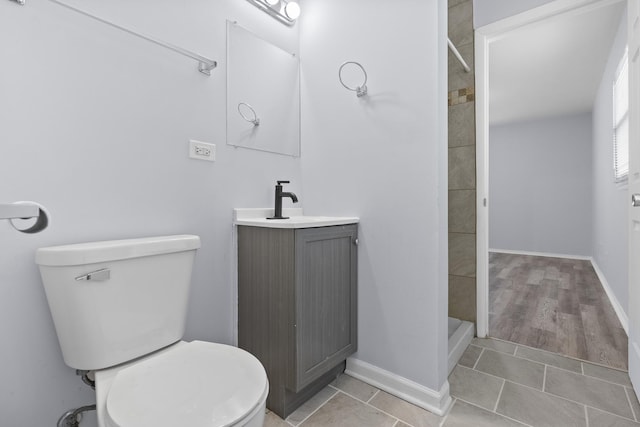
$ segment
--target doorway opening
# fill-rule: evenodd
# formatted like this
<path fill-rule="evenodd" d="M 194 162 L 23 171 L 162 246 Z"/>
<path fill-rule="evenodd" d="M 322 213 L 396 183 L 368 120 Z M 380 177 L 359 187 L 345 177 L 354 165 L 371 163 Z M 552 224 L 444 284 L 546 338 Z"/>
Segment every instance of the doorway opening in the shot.
<path fill-rule="evenodd" d="M 608 83 L 611 66 L 619 52 L 620 39 L 626 44 L 625 2 L 618 0 L 582 0 L 571 3 L 554 2 L 476 30 L 477 212 L 477 331 L 479 337 L 490 336 L 626 370 L 627 357 L 626 322 L 626 254 L 619 248 L 626 247 L 626 221 L 614 219 L 626 209 L 626 191 L 606 176 L 608 158 L 601 153 L 601 142 L 605 141 L 604 112 L 611 101 L 603 89 Z M 612 229 L 625 230 L 613 238 Z"/>

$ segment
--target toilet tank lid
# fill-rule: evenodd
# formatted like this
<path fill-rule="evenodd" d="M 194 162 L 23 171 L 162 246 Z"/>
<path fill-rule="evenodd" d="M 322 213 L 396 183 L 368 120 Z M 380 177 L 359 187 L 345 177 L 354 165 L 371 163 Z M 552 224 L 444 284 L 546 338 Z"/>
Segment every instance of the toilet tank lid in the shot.
<path fill-rule="evenodd" d="M 135 258 L 193 250 L 200 248 L 200 237 L 193 235 L 173 235 L 154 237 L 82 243 L 48 247 L 37 249 L 35 259 L 37 265 L 52 266 L 71 266 Z"/>

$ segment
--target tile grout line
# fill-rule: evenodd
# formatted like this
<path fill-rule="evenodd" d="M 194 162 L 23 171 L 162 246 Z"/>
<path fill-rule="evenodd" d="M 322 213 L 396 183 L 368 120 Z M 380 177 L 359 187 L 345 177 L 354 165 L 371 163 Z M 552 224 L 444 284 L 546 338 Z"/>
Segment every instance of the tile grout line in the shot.
<path fill-rule="evenodd" d="M 497 415 L 500 417 L 510 420 L 527 427 L 534 427 L 530 425 L 501 413 L 490 411 L 487 409 L 469 401 L 456 397 L 455 399 L 470 405 L 481 410 Z"/>
<path fill-rule="evenodd" d="M 587 407 L 588 406 L 584 405 L 584 411 L 585 417 L 586 427 L 589 427 L 589 420 Z"/>
<path fill-rule="evenodd" d="M 615 413 L 589 405 L 585 404 L 580 404 L 587 408 L 591 408 L 604 413 L 620 418 L 626 421 L 630 421 L 634 423 L 636 425 L 635 420 Z"/>
<path fill-rule="evenodd" d="M 344 394 L 349 397 L 357 401 L 386 415 L 396 420 L 396 423 L 401 422 L 411 427 L 413 427 L 412 425 L 396 416 L 389 413 L 375 406 L 370 403 L 374 398 L 378 394 L 383 390 L 377 389 L 376 391 L 366 402 L 349 393 L 341 389 L 337 389 L 337 392 Z M 432 413 L 423 408 L 417 407 L 430 413 Z M 327 400 L 322 406 L 328 402 Z M 403 399 L 397 398 L 404 401 Z M 336 395 L 334 394 L 332 398 Z M 305 420 L 306 422 L 306 417 Z"/>
<path fill-rule="evenodd" d="M 504 389 L 505 383 L 506 385 L 506 381 L 504 378 L 495 404 L 492 412 L 493 412 L 497 413 L 497 409 L 502 393 Z"/>
<path fill-rule="evenodd" d="M 479 356 L 478 360 L 472 369 L 480 373 L 488 375 L 503 380 L 507 380 L 516 384 L 522 385 L 531 388 L 536 389 L 539 391 L 544 391 L 543 389 L 539 390 L 535 387 L 525 385 L 510 379 L 493 374 L 487 372 L 482 370 L 477 369 L 477 365 L 480 359 Z M 511 355 L 491 349 L 487 349 L 487 351 L 493 352 L 501 355 L 505 355 L 513 358 L 517 358 L 526 362 L 540 366 L 542 366 L 546 373 L 546 364 L 541 362 L 529 360 L 530 359 L 519 358 L 516 356 Z M 564 371 L 576 374 L 578 373 L 570 371 Z M 544 373 L 543 375 L 543 384 L 544 382 Z M 484 354 L 484 350 L 482 354 L 480 355 Z M 457 366 L 462 366 L 461 364 Z M 470 368 L 464 367 L 468 369 Z"/>
<path fill-rule="evenodd" d="M 578 362 L 581 366 L 581 372 L 577 372 L 574 370 L 568 369 L 547 363 L 538 361 L 524 355 L 517 354 L 513 355 L 513 357 L 541 364 L 549 365 L 549 366 L 569 372 L 580 374 L 584 375 L 582 367 L 582 362 L 574 359 L 568 358 L 558 353 L 546 352 L 551 354 L 552 356 L 556 356 L 561 358 L 565 358 L 569 360 Z M 537 351 L 544 352 L 543 350 L 533 349 Z M 521 347 L 523 346 L 518 346 Z M 598 366 L 600 365 L 595 365 Z"/>
<path fill-rule="evenodd" d="M 615 382 L 605 379 L 603 379 L 599 377 L 595 377 L 591 375 L 585 374 L 582 375 L 587 378 L 592 379 L 598 380 L 609 384 L 620 386 L 626 388 L 630 387 L 629 386 L 624 384 L 620 384 L 619 382 Z"/>
<path fill-rule="evenodd" d="M 377 389 L 375 393 L 366 401 L 365 401 L 346 391 L 341 389 L 337 389 L 337 391 L 345 395 L 358 401 L 359 402 L 369 406 L 374 406 L 369 403 L 381 390 Z M 398 417 L 393 417 L 396 418 Z"/>
<path fill-rule="evenodd" d="M 362 402 L 366 405 L 371 408 L 396 420 L 396 423 L 401 422 L 409 426 L 410 427 L 415 427 L 404 420 L 403 420 L 381 409 L 370 404 Z"/>
<path fill-rule="evenodd" d="M 624 420 L 628 420 L 634 422 L 635 420 L 631 418 L 603 409 L 599 408 L 580 402 L 572 400 L 562 396 L 547 392 L 543 392 L 550 396 L 568 401 L 584 407 L 587 408 L 591 408 L 604 413 L 620 418 Z M 633 409 L 631 412 L 633 413 Z"/>
<path fill-rule="evenodd" d="M 591 375 L 582 373 L 582 374 L 579 373 L 574 371 L 569 370 L 552 365 L 547 365 L 551 368 L 559 370 L 566 372 L 572 373 L 576 375 L 581 375 L 583 376 L 588 379 L 592 379 L 613 385 L 628 388 L 629 386 L 625 384 L 621 384 L 620 382 L 616 382 Z"/>
<path fill-rule="evenodd" d="M 493 349 L 489 348 L 486 348 L 486 350 L 501 355 L 506 355 L 510 357 L 528 362 L 534 363 L 538 365 L 547 365 L 547 363 L 521 356 L 515 355 L 513 355 Z M 551 365 L 549 365 L 549 366 L 569 372 L 576 374 L 578 374 L 577 372 L 570 370 L 558 367 Z"/>
<path fill-rule="evenodd" d="M 580 375 L 600 381 L 603 381 L 607 383 L 621 386 L 625 387 L 629 387 L 628 385 L 617 382 L 599 377 L 596 377 L 592 375 L 585 374 L 584 369 L 584 364 L 587 363 L 591 365 L 596 366 L 625 374 L 629 373 L 618 369 L 610 368 L 609 367 L 587 362 L 580 362 L 580 372 L 578 372 L 548 363 L 542 362 L 535 360 L 522 356 L 515 356 L 522 359 L 542 364 L 547 365 L 551 368 L 556 369 L 567 372 L 571 372 L 573 374 Z M 556 355 L 560 357 L 565 357 L 560 355 Z M 573 358 L 568 360 L 574 360 Z"/>
<path fill-rule="evenodd" d="M 292 423 L 287 420 L 288 419 L 283 419 L 283 422 L 287 425 L 294 427 L 297 427 Z M 271 411 L 267 408 L 268 411 L 272 413 L 274 412 Z M 278 415 L 275 416 L 279 417 Z"/>
<path fill-rule="evenodd" d="M 546 383 L 547 369 L 548 365 L 545 364 L 544 367 L 543 377 L 542 390 L 544 392 L 546 387 Z"/>
<path fill-rule="evenodd" d="M 573 370 L 568 369 L 554 365 L 537 361 L 526 357 L 520 356 L 514 356 L 524 360 L 540 364 L 543 364 L 552 368 L 575 374 L 605 382 L 610 384 L 617 385 L 625 387 L 629 387 L 627 385 L 616 382 L 591 375 L 584 373 L 583 363 L 581 361 L 581 372 L 577 372 Z M 617 371 L 620 372 L 625 373 L 627 372 L 621 371 Z M 601 366 L 599 365 L 593 365 L 596 366 Z M 564 357 L 563 355 L 559 357 Z"/>
<path fill-rule="evenodd" d="M 585 404 L 574 400 L 545 391 L 523 384 L 513 381 L 491 374 L 487 373 L 483 371 L 475 371 L 482 374 L 501 380 L 506 381 L 519 386 L 545 394 L 547 396 L 560 399 L 566 401 L 574 403 L 581 406 L 586 406 Z M 632 419 L 618 414 L 612 413 L 602 409 L 598 408 L 593 408 L 600 411 L 615 415 L 622 418 L 626 420 L 632 420 Z M 456 396 L 456 398 L 465 402 L 470 403 L 460 398 Z M 470 369 L 470 368 L 459 365 L 465 369 Z"/>
<path fill-rule="evenodd" d="M 475 370 L 477 365 L 485 350 L 485 349 L 483 346 L 481 352 L 479 355 L 476 361 L 471 369 L 474 370 Z M 461 364 L 460 366 L 462 366 Z"/>
<path fill-rule="evenodd" d="M 320 405 L 314 410 L 310 413 L 297 424 L 298 425 L 293 427 L 301 426 L 308 419 L 314 414 L 322 408 L 325 404 L 339 393 L 342 391 L 336 389 L 336 391 Z"/>
<path fill-rule="evenodd" d="M 581 375 L 589 379 L 592 379 L 603 382 L 613 385 L 623 387 L 628 387 L 628 385 L 594 376 L 590 375 L 584 373 L 583 363 L 581 361 L 581 369 L 582 373 L 560 367 L 546 363 L 530 359 L 525 357 L 509 355 L 509 356 L 517 358 L 533 363 L 540 365 L 545 365 L 545 371 L 547 366 L 553 369 L 561 370 L 561 371 L 577 375 Z M 488 348 L 485 350 L 491 351 L 495 353 L 508 355 L 509 354 Z M 493 375 L 480 370 L 476 369 L 477 362 L 479 361 L 479 356 L 478 360 L 472 369 L 476 370 L 479 372 L 485 373 L 489 375 Z M 618 371 L 618 372 L 626 373 L 622 371 Z M 484 352 L 484 349 L 481 354 L 481 356 Z M 495 376 L 498 378 L 503 378 L 501 377 Z M 618 370 L 612 369 L 616 371 Z"/>
<path fill-rule="evenodd" d="M 625 387 L 625 394 L 627 398 L 627 400 L 631 408 L 632 413 L 635 421 L 638 421 L 638 414 L 636 414 L 632 403 L 631 400 L 631 398 L 627 389 L 627 387 Z"/>
<path fill-rule="evenodd" d="M 452 399 L 452 403 L 449 408 L 447 412 L 444 415 L 438 425 L 439 427 L 443 427 L 448 418 L 448 417 L 456 403 L 456 402 L 458 399 L 454 397 Z"/>

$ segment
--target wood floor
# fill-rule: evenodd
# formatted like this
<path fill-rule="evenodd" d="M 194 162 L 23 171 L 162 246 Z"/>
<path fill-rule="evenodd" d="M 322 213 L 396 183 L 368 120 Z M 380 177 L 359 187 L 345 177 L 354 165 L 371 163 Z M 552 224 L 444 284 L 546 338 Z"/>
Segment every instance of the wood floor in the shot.
<path fill-rule="evenodd" d="M 489 256 L 490 296 L 490 315 L 489 336 L 621 369 L 627 369 L 627 337 L 592 266 L 590 261 L 499 253 L 493 251 Z"/>

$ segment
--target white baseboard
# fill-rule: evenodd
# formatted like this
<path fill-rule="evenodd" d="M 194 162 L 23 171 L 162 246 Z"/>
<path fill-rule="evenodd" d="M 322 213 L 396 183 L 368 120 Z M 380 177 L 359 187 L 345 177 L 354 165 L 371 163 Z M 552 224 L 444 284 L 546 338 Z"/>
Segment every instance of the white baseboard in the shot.
<path fill-rule="evenodd" d="M 616 297 L 607 280 L 604 274 L 594 259 L 590 258 L 591 263 L 606 293 L 623 328 L 628 335 L 628 317 L 619 301 Z"/>
<path fill-rule="evenodd" d="M 561 258 L 583 260 L 592 260 L 591 256 L 574 255 L 570 254 L 566 254 L 550 253 L 542 252 L 524 251 L 516 250 L 500 249 L 496 249 L 490 248 L 488 252 L 493 252 L 502 253 L 522 255 L 537 256 L 557 258 Z"/>
<path fill-rule="evenodd" d="M 634 390 L 638 390 L 640 386 L 640 349 L 637 343 L 633 342 L 633 345 L 629 349 L 629 374 Z"/>
<path fill-rule="evenodd" d="M 473 323 L 466 321 L 462 321 L 462 322 L 452 336 L 448 339 L 448 375 L 450 375 L 453 370 L 475 335 L 475 327 Z"/>
<path fill-rule="evenodd" d="M 352 358 L 348 358 L 345 373 L 351 376 L 391 394 L 399 398 L 429 411 L 437 415 L 441 416 L 445 414 L 452 403 L 452 400 L 449 393 L 449 384 L 447 380 L 440 390 L 436 391 L 395 374 L 360 360 Z"/>

